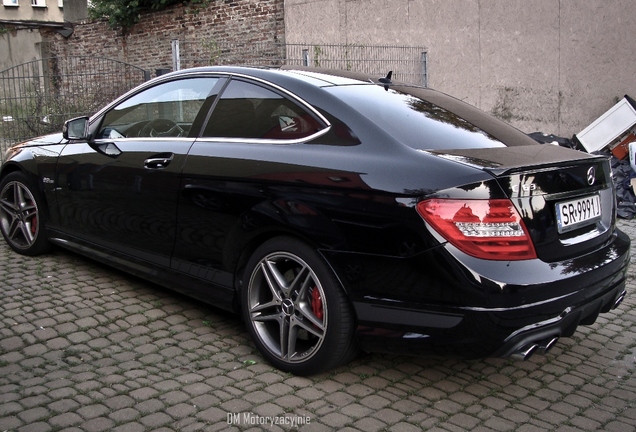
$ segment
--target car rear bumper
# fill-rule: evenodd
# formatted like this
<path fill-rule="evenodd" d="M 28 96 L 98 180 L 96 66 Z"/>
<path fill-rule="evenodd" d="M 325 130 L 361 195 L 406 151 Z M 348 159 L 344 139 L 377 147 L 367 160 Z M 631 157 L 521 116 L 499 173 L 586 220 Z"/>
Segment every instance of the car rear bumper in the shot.
<path fill-rule="evenodd" d="M 530 323 L 513 331 L 504 325 L 502 321 L 516 322 L 518 318 L 514 312 L 480 313 L 470 313 L 454 317 L 459 324 L 448 329 L 432 328 L 427 332 L 420 328 L 415 331 L 407 331 L 396 328 L 394 324 L 365 321 L 358 328 L 358 342 L 365 351 L 473 358 L 494 357 L 510 357 L 524 360 L 536 353 L 546 353 L 560 337 L 567 337 L 573 335 L 579 325 L 590 325 L 595 322 L 600 313 L 605 313 L 619 305 L 626 293 L 623 283 L 607 292 L 599 298 L 576 307 L 567 307 L 560 313 L 552 318 Z M 427 320 L 439 319 L 438 323 L 448 321 L 448 316 L 439 314 L 422 313 L 421 317 Z M 492 323 L 496 321 L 500 322 L 500 327 L 493 328 Z"/>
<path fill-rule="evenodd" d="M 572 335 L 578 326 L 593 324 L 598 316 L 618 306 L 625 295 L 625 279 L 630 257 L 628 236 L 617 230 L 616 235 L 601 248 L 585 256 L 558 263 L 511 262 L 510 267 L 499 265 L 499 271 L 486 265 L 477 272 L 473 260 L 463 261 L 446 248 L 426 257 L 426 261 L 433 260 L 436 276 L 430 276 L 430 267 L 412 260 L 396 260 L 391 264 L 379 265 L 388 258 L 373 260 L 369 257 L 341 260 L 339 266 L 357 267 L 358 280 L 353 280 L 345 272 L 346 282 L 358 320 L 358 340 L 362 349 L 369 351 L 476 358 L 489 356 L 525 358 L 536 352 L 547 352 L 558 337 Z"/>
<path fill-rule="evenodd" d="M 556 317 L 540 322 L 530 324 L 513 332 L 506 338 L 502 347 L 493 354 L 498 357 L 510 357 L 520 360 L 525 360 L 536 352 L 545 353 L 550 349 L 559 337 L 568 337 L 573 335 L 579 325 L 590 325 L 594 324 L 600 313 L 605 313 L 618 307 L 626 296 L 625 283 L 623 282 L 599 298 L 588 302 L 578 307 L 568 307 Z"/>

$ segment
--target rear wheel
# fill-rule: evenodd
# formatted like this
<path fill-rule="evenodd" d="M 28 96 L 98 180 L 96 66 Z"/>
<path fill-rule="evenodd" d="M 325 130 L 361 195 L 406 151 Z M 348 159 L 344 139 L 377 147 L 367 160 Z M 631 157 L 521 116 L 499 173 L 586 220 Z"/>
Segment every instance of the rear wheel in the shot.
<path fill-rule="evenodd" d="M 50 245 L 44 234 L 44 218 L 42 210 L 43 206 L 36 190 L 30 186 L 27 176 L 21 172 L 14 172 L 7 175 L 0 183 L 0 231 L 11 248 L 24 255 L 37 255 L 45 252 L 49 249 Z"/>
<path fill-rule="evenodd" d="M 258 348 L 266 359 L 279 369 L 299 375 L 311 375 L 342 364 L 353 358 L 357 351 L 353 338 L 354 322 L 350 304 L 335 276 L 315 250 L 303 243 L 287 236 L 270 240 L 256 250 L 247 265 L 242 292 L 242 311 L 250 333 Z"/>

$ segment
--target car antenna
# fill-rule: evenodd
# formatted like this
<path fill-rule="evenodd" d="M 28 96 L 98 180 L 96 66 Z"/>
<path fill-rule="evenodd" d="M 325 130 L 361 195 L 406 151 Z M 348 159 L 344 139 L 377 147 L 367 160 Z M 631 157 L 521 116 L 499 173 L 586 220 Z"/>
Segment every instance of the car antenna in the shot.
<path fill-rule="evenodd" d="M 388 91 L 389 85 L 393 84 L 392 83 L 391 79 L 392 75 L 392 70 L 388 72 L 388 74 L 383 78 L 379 78 L 379 82 L 384 84 L 384 88 L 387 92 Z"/>

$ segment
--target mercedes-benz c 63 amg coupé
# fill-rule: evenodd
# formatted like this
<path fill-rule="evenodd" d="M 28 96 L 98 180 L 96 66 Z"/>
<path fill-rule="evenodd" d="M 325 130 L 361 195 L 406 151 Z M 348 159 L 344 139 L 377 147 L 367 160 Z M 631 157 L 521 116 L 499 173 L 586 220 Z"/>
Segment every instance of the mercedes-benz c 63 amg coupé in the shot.
<path fill-rule="evenodd" d="M 300 375 L 312 374 L 348 362 L 359 350 L 474 357 L 492 356 L 526 358 L 534 352 L 545 352 L 562 336 L 568 336 L 622 302 L 629 255 L 630 239 L 615 227 L 615 196 L 608 159 L 562 147 L 538 144 L 520 131 L 456 99 L 430 89 L 352 73 L 290 67 L 276 68 L 208 67 L 166 74 L 135 88 L 90 117 L 67 120 L 62 133 L 34 139 L 10 148 L 0 173 L 0 227 L 5 240 L 16 252 L 27 255 L 43 254 L 52 245 L 61 246 L 242 315 L 257 348 L 277 368 Z"/>

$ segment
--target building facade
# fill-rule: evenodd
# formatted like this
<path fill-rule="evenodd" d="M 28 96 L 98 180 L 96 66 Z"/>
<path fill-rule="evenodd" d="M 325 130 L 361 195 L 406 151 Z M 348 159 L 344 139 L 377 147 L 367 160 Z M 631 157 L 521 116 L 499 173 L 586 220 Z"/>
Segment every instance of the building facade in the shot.
<path fill-rule="evenodd" d="M 19 64 L 39 59 L 42 55 L 41 44 L 46 41 L 41 30 L 50 30 L 66 37 L 72 34 L 74 24 L 87 18 L 87 0 L 3 0 L 0 9 L 0 71 Z"/>
<path fill-rule="evenodd" d="M 10 21 L 26 23 L 60 23 L 64 21 L 64 15 L 63 11 L 64 5 L 64 0 L 2 0 L 2 11 L 0 14 L 1 19 L 5 21 Z"/>

